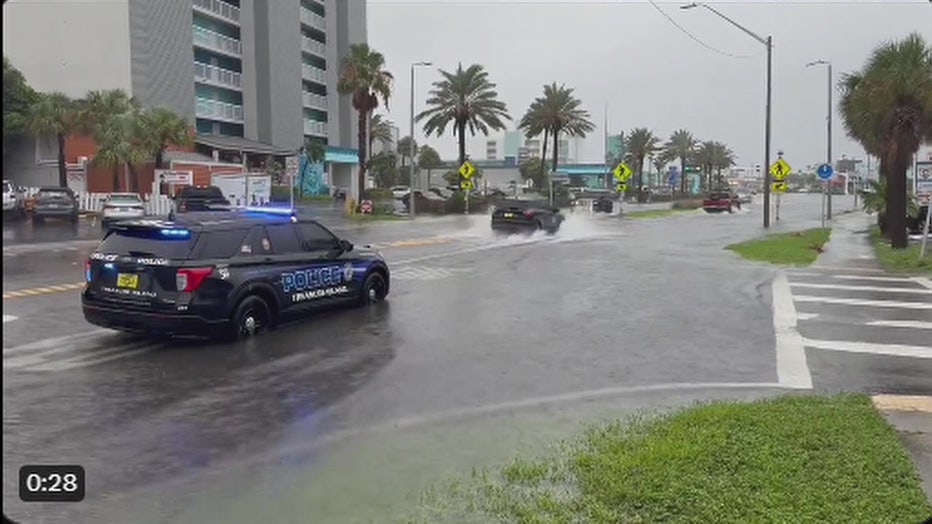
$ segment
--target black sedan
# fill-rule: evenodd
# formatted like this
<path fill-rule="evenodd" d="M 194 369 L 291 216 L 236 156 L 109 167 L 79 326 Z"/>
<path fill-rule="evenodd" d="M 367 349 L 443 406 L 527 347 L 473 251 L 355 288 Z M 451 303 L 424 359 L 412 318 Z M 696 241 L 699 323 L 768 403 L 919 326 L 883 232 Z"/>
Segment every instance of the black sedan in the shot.
<path fill-rule="evenodd" d="M 32 218 L 34 223 L 41 223 L 48 219 L 62 219 L 67 220 L 73 223 L 77 223 L 79 215 L 79 204 L 76 194 L 69 187 L 41 187 L 35 196 L 35 204 Z"/>
<path fill-rule="evenodd" d="M 521 231 L 528 232 L 543 230 L 550 234 L 556 233 L 564 219 L 564 217 L 557 208 L 550 206 L 546 201 L 507 199 L 498 202 L 491 218 L 491 227 L 493 231 L 499 232 L 512 233 Z"/>

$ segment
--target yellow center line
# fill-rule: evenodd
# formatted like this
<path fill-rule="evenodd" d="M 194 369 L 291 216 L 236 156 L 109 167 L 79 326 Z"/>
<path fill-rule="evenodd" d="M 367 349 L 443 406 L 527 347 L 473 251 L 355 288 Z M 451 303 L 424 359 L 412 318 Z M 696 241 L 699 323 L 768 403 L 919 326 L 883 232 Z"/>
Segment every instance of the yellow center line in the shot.
<path fill-rule="evenodd" d="M 84 281 L 79 283 L 74 283 L 50 285 L 46 286 L 8 291 L 3 293 L 3 300 L 50 294 L 79 290 L 85 285 Z"/>

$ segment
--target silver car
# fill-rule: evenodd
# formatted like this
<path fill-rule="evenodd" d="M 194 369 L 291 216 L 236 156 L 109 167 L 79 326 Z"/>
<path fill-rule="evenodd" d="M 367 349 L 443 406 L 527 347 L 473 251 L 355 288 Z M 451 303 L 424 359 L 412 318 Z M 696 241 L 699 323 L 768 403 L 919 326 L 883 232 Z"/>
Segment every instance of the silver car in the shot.
<path fill-rule="evenodd" d="M 145 207 L 144 202 L 140 195 L 136 193 L 111 193 L 104 203 L 101 215 L 101 225 L 105 227 L 109 224 L 117 221 L 141 218 L 145 216 Z"/>

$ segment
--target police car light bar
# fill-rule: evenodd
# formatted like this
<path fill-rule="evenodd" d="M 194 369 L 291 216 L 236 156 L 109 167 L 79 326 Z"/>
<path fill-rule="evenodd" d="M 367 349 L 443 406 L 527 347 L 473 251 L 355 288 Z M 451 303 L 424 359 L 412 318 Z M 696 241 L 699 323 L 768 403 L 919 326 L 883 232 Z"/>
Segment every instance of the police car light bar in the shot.
<path fill-rule="evenodd" d="M 244 211 L 254 213 L 268 214 L 282 216 L 293 216 L 296 214 L 295 210 L 288 208 L 266 207 L 253 207 L 247 206 L 247 207 L 240 208 Z"/>
<path fill-rule="evenodd" d="M 163 236 L 179 238 L 184 238 L 190 236 L 191 232 L 186 229 L 161 229 L 159 233 Z"/>

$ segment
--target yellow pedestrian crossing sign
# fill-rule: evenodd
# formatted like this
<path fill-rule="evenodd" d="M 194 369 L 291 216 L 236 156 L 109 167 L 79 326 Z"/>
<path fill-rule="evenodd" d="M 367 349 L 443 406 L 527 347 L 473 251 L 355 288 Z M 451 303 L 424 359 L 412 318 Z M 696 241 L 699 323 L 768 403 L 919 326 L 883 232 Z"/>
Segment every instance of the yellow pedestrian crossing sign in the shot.
<path fill-rule="evenodd" d="M 617 165 L 613 171 L 614 176 L 618 181 L 624 182 L 631 178 L 632 172 L 631 168 L 626 164 L 622 162 Z"/>
<path fill-rule="evenodd" d="M 780 192 L 778 193 L 786 192 L 788 187 L 786 182 L 776 182 L 771 184 L 771 188 L 773 192 Z"/>
<path fill-rule="evenodd" d="M 461 176 L 465 179 L 469 179 L 476 173 L 476 169 L 468 160 L 459 167 L 458 171 Z"/>
<path fill-rule="evenodd" d="M 620 182 L 615 185 L 616 192 L 623 192 L 627 191 L 627 184 L 622 182 Z"/>
<path fill-rule="evenodd" d="M 463 180 L 460 184 L 461 189 L 466 190 L 472 190 L 474 187 L 474 183 L 470 180 Z"/>
<path fill-rule="evenodd" d="M 791 173 L 792 169 L 791 167 L 784 159 L 780 158 L 775 163 L 770 166 L 769 170 L 775 181 L 780 181 L 787 177 Z"/>

